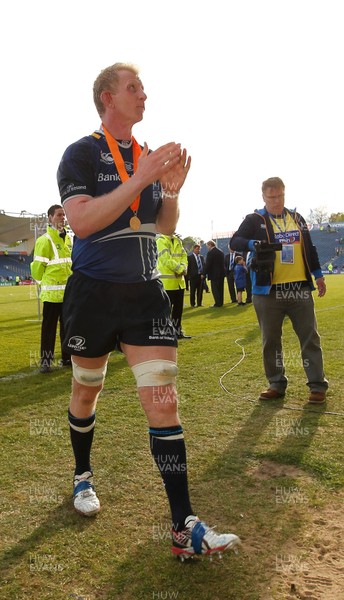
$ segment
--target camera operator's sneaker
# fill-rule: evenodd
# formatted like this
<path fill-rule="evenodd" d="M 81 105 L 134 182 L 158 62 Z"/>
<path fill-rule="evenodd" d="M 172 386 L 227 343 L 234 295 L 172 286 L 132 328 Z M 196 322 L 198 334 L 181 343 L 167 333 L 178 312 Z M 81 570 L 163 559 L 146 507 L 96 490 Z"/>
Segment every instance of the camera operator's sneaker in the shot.
<path fill-rule="evenodd" d="M 74 507 L 77 512 L 87 517 L 93 516 L 100 511 L 100 504 L 93 486 L 92 480 L 93 472 L 87 471 L 80 475 L 75 475 L 74 480 Z"/>
<path fill-rule="evenodd" d="M 240 543 L 240 539 L 235 534 L 225 534 L 217 535 L 212 528 L 209 527 L 195 516 L 190 515 L 185 521 L 185 527 L 181 532 L 172 531 L 172 552 L 183 561 L 196 555 L 211 555 L 218 552 L 220 559 L 222 556 L 222 552 L 228 550 L 233 549 L 236 553 L 237 547 Z"/>

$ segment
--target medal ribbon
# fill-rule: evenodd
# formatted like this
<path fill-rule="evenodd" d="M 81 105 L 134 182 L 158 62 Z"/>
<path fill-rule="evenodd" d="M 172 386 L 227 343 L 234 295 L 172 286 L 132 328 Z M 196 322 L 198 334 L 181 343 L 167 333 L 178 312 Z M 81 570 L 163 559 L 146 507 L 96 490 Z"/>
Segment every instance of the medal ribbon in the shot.
<path fill-rule="evenodd" d="M 118 146 L 117 141 L 113 137 L 107 130 L 103 123 L 102 126 L 108 145 L 116 166 L 116 168 L 123 184 L 126 181 L 130 178 L 126 170 L 124 161 Z M 133 160 L 133 172 L 135 173 L 137 169 L 138 160 L 141 153 L 141 148 L 133 136 L 132 138 Z M 139 208 L 140 202 L 140 193 L 129 206 L 133 212 L 135 216 Z"/>

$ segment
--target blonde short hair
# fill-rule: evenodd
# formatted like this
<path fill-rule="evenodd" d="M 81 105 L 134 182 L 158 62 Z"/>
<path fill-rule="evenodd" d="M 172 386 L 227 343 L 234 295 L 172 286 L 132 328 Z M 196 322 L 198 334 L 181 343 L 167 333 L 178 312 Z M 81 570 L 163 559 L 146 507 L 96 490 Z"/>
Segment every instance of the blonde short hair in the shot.
<path fill-rule="evenodd" d="M 137 76 L 139 73 L 138 67 L 133 64 L 129 63 L 116 63 L 108 67 L 101 71 L 94 83 L 93 88 L 93 97 L 96 108 L 101 118 L 104 113 L 104 105 L 101 99 L 102 92 L 107 90 L 115 92 L 117 87 L 119 78 L 118 75 L 119 71 L 125 70 L 130 71 Z"/>

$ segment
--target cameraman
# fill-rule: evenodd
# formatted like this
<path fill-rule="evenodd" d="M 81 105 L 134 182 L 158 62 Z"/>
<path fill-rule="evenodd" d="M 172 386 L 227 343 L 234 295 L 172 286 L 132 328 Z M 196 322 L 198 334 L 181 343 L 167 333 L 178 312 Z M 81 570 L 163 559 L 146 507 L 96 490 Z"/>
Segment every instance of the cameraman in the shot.
<path fill-rule="evenodd" d="M 328 383 L 323 372 L 323 359 L 311 291 L 315 290 L 312 279 L 312 274 L 316 281 L 318 296 L 323 297 L 326 292 L 326 285 L 320 266 L 317 251 L 312 242 L 306 222 L 299 213 L 284 208 L 285 186 L 281 178 L 273 177 L 263 182 L 262 191 L 265 207 L 246 216 L 238 230 L 231 239 L 231 248 L 238 251 L 250 251 L 250 269 L 252 284 L 253 302 L 262 334 L 264 370 L 270 387 L 259 395 L 259 400 L 272 400 L 284 397 L 288 381 L 285 372 L 282 351 L 282 327 L 285 316 L 289 317 L 300 342 L 302 361 L 310 391 L 308 402 L 312 404 L 324 404 Z"/>

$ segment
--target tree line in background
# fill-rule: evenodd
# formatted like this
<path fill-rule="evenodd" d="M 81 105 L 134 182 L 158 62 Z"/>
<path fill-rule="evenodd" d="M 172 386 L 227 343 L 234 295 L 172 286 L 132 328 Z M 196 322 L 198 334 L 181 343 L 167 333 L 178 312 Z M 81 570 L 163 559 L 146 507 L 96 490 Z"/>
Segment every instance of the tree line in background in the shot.
<path fill-rule="evenodd" d="M 325 206 L 321 206 L 310 210 L 309 216 L 307 218 L 307 222 L 311 224 L 318 224 L 320 225 L 326 223 L 344 222 L 344 212 L 333 213 L 329 215 L 329 214 Z"/>

